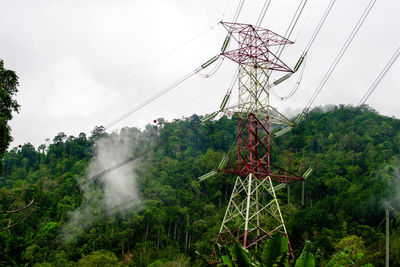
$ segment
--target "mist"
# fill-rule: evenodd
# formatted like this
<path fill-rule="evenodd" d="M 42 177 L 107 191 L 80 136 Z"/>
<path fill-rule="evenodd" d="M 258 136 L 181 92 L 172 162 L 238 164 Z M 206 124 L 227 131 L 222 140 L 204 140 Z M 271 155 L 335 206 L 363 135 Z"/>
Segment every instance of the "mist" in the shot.
<path fill-rule="evenodd" d="M 81 177 L 78 181 L 80 189 L 82 193 L 82 201 L 80 206 L 76 209 L 68 214 L 68 221 L 62 231 L 66 243 L 78 235 L 94 222 L 99 219 L 112 218 L 117 215 L 134 214 L 142 208 L 140 195 L 137 184 L 137 177 L 135 173 L 135 168 L 140 163 L 140 159 L 139 155 L 143 155 L 143 148 L 150 144 L 149 138 L 145 138 L 141 131 L 135 128 L 123 128 L 119 133 L 115 132 L 109 135 L 104 134 L 96 140 L 94 146 L 95 150 L 95 154 L 90 163 L 87 172 L 87 177 Z M 129 158 L 133 159 L 120 167 L 91 180 L 90 178 L 128 159 Z"/>
<path fill-rule="evenodd" d="M 393 158 L 390 163 L 385 166 L 378 174 L 378 178 L 385 187 L 386 185 L 386 194 L 387 194 L 386 198 L 381 201 L 382 208 L 396 211 L 397 212 L 399 211 L 400 197 L 400 159 L 396 158 Z"/>

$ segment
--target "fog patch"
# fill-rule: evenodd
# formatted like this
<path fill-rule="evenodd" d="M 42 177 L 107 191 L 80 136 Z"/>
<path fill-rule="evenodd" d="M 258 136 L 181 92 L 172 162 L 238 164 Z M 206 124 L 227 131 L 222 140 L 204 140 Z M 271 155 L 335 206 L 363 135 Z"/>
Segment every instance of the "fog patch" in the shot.
<path fill-rule="evenodd" d="M 97 220 L 112 218 L 118 215 L 133 214 L 141 209 L 141 199 L 137 184 L 137 178 L 135 172 L 135 167 L 139 164 L 140 156 L 144 154 L 150 143 L 149 138 L 145 138 L 143 133 L 139 130 L 135 128 L 123 128 L 119 134 L 115 132 L 109 135 L 105 134 L 95 142 L 95 155 L 89 164 L 87 176 L 78 180 L 81 191 L 83 195 L 81 205 L 76 209 L 68 214 L 69 219 L 63 230 L 64 241 L 69 241 Z M 112 168 L 117 165 L 121 166 L 117 168 Z M 111 170 L 107 172 L 103 171 Z"/>

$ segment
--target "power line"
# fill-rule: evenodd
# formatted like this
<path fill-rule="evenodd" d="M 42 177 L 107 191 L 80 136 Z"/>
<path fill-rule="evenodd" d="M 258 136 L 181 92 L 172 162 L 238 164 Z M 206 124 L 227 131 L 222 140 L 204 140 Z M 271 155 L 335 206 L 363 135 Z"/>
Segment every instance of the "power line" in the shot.
<path fill-rule="evenodd" d="M 32 139 L 37 137 L 50 130 L 71 118 L 75 114 L 80 111 L 84 110 L 85 108 L 106 95 L 118 89 L 122 85 L 135 77 L 140 73 L 161 62 L 171 55 L 183 48 L 192 42 L 205 34 L 216 27 L 220 23 L 217 23 L 212 26 L 201 32 L 183 43 L 177 47 L 171 50 L 154 61 L 144 66 L 140 69 L 125 79 L 121 80 L 104 92 L 90 100 L 60 120 L 54 123 L 47 129 L 43 131 L 37 133 L 28 139 Z"/>
<path fill-rule="evenodd" d="M 400 46 L 399 46 L 393 55 L 372 84 L 361 99 L 357 106 L 359 107 L 365 103 L 385 76 L 389 71 L 396 61 L 400 55 Z"/>
<path fill-rule="evenodd" d="M 304 50 L 303 55 L 305 55 L 309 50 L 314 42 L 320 31 L 332 9 L 334 4 L 335 4 L 336 0 L 331 0 L 326 9 L 318 24 Z"/>
<path fill-rule="evenodd" d="M 295 38 L 294 37 L 294 42 L 296 42 L 298 38 L 303 31 L 305 27 L 305 26 L 309 20 L 311 16 L 311 15 L 315 9 L 316 5 L 318 1 L 316 0 L 314 0 L 313 4 L 308 13 L 305 20 L 304 21 L 301 26 Z"/>
<path fill-rule="evenodd" d="M 346 41 L 340 50 L 338 54 L 332 63 L 330 67 L 311 97 L 303 111 L 301 116 L 305 114 L 309 109 L 317 97 L 328 80 L 348 48 L 357 33 L 372 9 L 376 1 L 377 0 L 371 0 L 362 14 L 357 23 L 348 37 Z M 311 46 L 312 42 L 310 45 Z"/>
<path fill-rule="evenodd" d="M 233 17 L 233 22 L 236 23 L 243 7 L 245 0 L 240 0 L 239 4 L 235 12 L 234 19 Z"/>
<path fill-rule="evenodd" d="M 257 20 L 256 25 L 258 27 L 260 27 L 261 24 L 269 7 L 272 0 L 267 0 L 265 1 L 259 16 Z"/>
<path fill-rule="evenodd" d="M 284 35 L 286 39 L 289 39 L 293 31 L 296 26 L 299 19 L 306 5 L 308 0 L 302 0 L 299 4 Z M 287 96 L 279 98 L 283 101 L 291 97 L 296 92 L 300 85 L 303 75 L 305 69 L 303 64 L 303 69 L 302 73 L 299 77 L 294 87 L 290 93 Z M 277 59 L 280 57 L 283 51 L 286 46 L 286 44 L 279 46 L 277 50 Z M 272 72 L 272 70 L 269 70 L 268 72 L 269 76 Z M 275 92 L 274 90 L 271 91 Z"/>
<path fill-rule="evenodd" d="M 223 21 L 226 11 L 231 0 L 226 0 L 225 6 L 221 17 L 221 21 Z"/>
<path fill-rule="evenodd" d="M 303 52 L 301 57 L 306 58 L 306 56 L 312 45 L 316 39 L 320 31 L 332 9 L 334 4 L 335 4 L 336 0 L 331 0 L 324 12 L 315 29 Z M 285 101 L 291 97 L 296 93 L 300 86 L 301 81 L 305 70 L 305 64 L 303 64 L 303 68 L 302 72 L 292 90 L 287 95 L 282 97 L 277 95 L 275 91 L 275 93 L 280 99 L 281 101 Z M 283 50 L 283 49 L 279 52 L 279 57 Z M 301 4 L 301 2 L 298 8 L 298 10 Z M 295 15 L 297 13 L 297 9 L 296 11 Z M 289 26 L 288 30 L 290 28 L 290 24 Z"/>
<path fill-rule="evenodd" d="M 213 62 L 212 59 L 202 65 L 165 88 L 161 90 L 146 100 L 120 116 L 104 126 L 106 130 L 107 129 L 113 126 L 124 119 L 136 112 L 171 90 L 191 77 L 210 65 Z M 102 176 L 116 169 L 117 169 L 134 160 L 138 158 L 134 156 L 132 156 L 120 162 L 115 165 L 110 167 L 95 175 L 85 181 L 89 183 L 95 181 Z M 241 0 L 235 12 L 234 21 L 236 21 L 240 13 L 244 3 L 244 0 Z M 236 73 L 228 91 L 231 92 L 235 77 L 238 75 Z M 216 69 L 220 68 L 218 65 Z"/>
<path fill-rule="evenodd" d="M 287 95 L 283 96 L 278 95 L 275 91 L 276 90 L 271 90 L 275 95 L 276 96 L 282 101 L 288 100 L 290 98 L 295 94 L 299 87 L 300 87 L 301 83 L 305 70 L 306 65 L 306 61 L 307 57 L 306 58 L 305 56 L 304 61 L 300 75 L 299 75 L 295 84 L 292 89 Z"/>
<path fill-rule="evenodd" d="M 147 99 L 143 102 L 136 106 L 131 109 L 117 118 L 110 122 L 104 126 L 107 129 L 113 126 L 131 115 L 144 107 L 160 97 L 171 90 L 199 72 L 202 68 L 203 67 L 198 67 L 173 83 L 158 92 L 154 95 Z"/>
<path fill-rule="evenodd" d="M 126 118 L 144 107 L 171 90 L 188 79 L 194 75 L 199 73 L 203 69 L 207 67 L 216 60 L 212 60 L 219 57 L 219 55 L 211 59 L 205 63 L 200 67 L 197 68 L 191 72 L 187 74 L 180 79 L 168 86 L 146 100 L 120 116 L 106 125 L 105 126 L 106 130 Z M 240 14 L 244 4 L 245 0 L 240 0 L 239 4 L 235 12 L 233 21 L 236 22 Z M 203 76 L 203 77 L 207 78 L 215 73 L 219 68 L 224 60 L 220 60 L 215 68 L 210 73 Z"/>
<path fill-rule="evenodd" d="M 290 37 L 303 11 L 308 0 L 302 0 L 299 4 L 295 12 L 287 29 L 284 36 L 285 36 L 286 39 L 290 39 Z M 277 56 L 280 57 L 283 51 L 286 46 L 286 42 L 284 45 L 278 47 Z"/>

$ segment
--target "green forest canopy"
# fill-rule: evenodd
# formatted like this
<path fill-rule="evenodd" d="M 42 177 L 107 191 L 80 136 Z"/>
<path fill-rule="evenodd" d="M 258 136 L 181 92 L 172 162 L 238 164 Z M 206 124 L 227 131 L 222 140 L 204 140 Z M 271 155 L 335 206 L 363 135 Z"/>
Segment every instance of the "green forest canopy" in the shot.
<path fill-rule="evenodd" d="M 109 135 L 98 128 L 89 137 L 82 133 L 75 137 L 61 133 L 54 137 L 53 142 L 36 147 L 28 143 L 19 148 L 14 148 L 5 153 L 3 177 L 0 181 L 0 202 L 3 208 L 16 196 L 23 192 L 20 202 L 26 204 L 34 197 L 41 196 L 35 207 L 35 212 L 25 221 L 11 229 L 0 233 L 0 265 L 71 266 L 90 266 L 91 262 L 112 266 L 123 263 L 133 266 L 177 266 L 173 264 L 201 266 L 205 264 L 212 250 L 235 178 L 226 174 L 220 174 L 199 185 L 196 178 L 214 168 L 235 139 L 237 128 L 237 118 L 229 119 L 225 117 L 199 125 L 200 116 L 194 115 L 190 117 L 169 122 L 159 118 L 157 125 L 149 125 L 142 132 L 135 128 L 124 128 L 112 135 L 137 136 L 152 140 L 159 145 L 148 148 L 139 161 L 128 163 L 135 169 L 139 191 L 143 202 L 141 210 L 133 209 L 115 216 L 106 216 L 103 210 L 92 222 L 69 241 L 65 242 L 63 228 L 68 221 L 70 212 L 79 207 L 84 199 L 77 181 L 86 175 L 87 167 L 94 154 L 94 145 L 97 139 Z M 272 161 L 278 165 L 297 173 L 303 173 L 310 165 L 315 169 L 306 184 L 306 203 L 303 208 L 299 205 L 301 185 L 291 185 L 291 204 L 287 205 L 287 191 L 281 190 L 278 195 L 295 256 L 299 257 L 307 240 L 312 241 L 307 250 L 313 250 L 317 267 L 337 262 L 345 264 L 384 266 L 384 236 L 382 227 L 378 228 L 387 207 L 393 207 L 395 216 L 398 204 L 398 181 L 400 141 L 400 120 L 380 115 L 368 107 L 357 108 L 340 106 L 325 111 L 317 107 L 309 113 L 304 121 L 289 133 L 279 138 L 273 138 Z M 400 236 L 398 219 L 394 216 L 391 222 L 391 263 L 400 265 Z M 1 223 L 9 224 L 8 217 L 0 217 Z M 257 253 L 262 254 L 262 245 Z"/>

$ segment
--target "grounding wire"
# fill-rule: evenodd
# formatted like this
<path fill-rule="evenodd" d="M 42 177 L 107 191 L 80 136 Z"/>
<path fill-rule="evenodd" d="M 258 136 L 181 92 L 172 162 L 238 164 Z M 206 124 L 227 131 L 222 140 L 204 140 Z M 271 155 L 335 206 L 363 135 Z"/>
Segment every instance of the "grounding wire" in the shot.
<path fill-rule="evenodd" d="M 265 1 L 259 16 L 257 20 L 256 25 L 257 27 L 261 27 L 260 26 L 264 18 L 269 7 L 272 0 L 267 0 Z"/>
<path fill-rule="evenodd" d="M 348 48 L 357 33 L 375 4 L 376 0 L 371 0 L 362 14 L 357 23 L 348 37 L 346 41 L 340 50 L 338 54 L 330 67 L 318 86 L 310 99 L 307 103 L 304 109 L 301 114 L 305 114 L 309 109 L 317 97 L 328 80 Z"/>
<path fill-rule="evenodd" d="M 358 107 L 364 104 L 368 99 L 380 83 L 385 76 L 389 71 L 396 61 L 400 55 L 400 46 L 399 46 L 393 55 L 385 66 L 380 73 L 373 83 L 366 92 L 358 104 Z"/>

